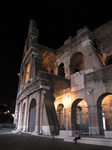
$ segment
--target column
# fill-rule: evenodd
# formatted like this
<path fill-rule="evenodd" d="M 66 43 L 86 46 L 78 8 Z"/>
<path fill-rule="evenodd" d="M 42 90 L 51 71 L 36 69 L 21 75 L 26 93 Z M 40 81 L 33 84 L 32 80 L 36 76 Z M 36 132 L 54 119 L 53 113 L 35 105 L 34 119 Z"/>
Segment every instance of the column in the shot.
<path fill-rule="evenodd" d="M 18 126 L 17 130 L 21 130 L 21 126 L 22 114 L 22 102 L 20 102 L 19 115 L 18 122 Z"/>
<path fill-rule="evenodd" d="M 28 112 L 28 108 L 27 110 L 28 104 L 28 96 L 26 99 L 25 107 L 25 111 L 24 114 L 25 112 L 24 117 L 23 130 L 24 131 L 26 131 L 27 125 L 27 120 L 28 116 L 27 118 Z"/>
<path fill-rule="evenodd" d="M 36 102 L 37 106 L 36 104 L 36 114 L 35 127 L 35 132 L 39 134 L 40 134 L 40 107 L 41 95 L 41 91 L 40 89 L 37 93 L 37 97 Z"/>
<path fill-rule="evenodd" d="M 25 122 L 26 129 L 25 127 L 26 132 L 28 132 L 29 122 L 29 97 L 27 97 L 26 108 L 26 120 L 25 118 L 26 122 L 25 120 L 26 124 Z"/>
<path fill-rule="evenodd" d="M 14 119 L 14 123 L 16 128 L 17 128 L 18 120 L 19 107 L 19 105 L 17 101 L 16 102 L 15 110 Z"/>
<path fill-rule="evenodd" d="M 42 129 L 43 125 L 43 107 L 44 99 L 45 95 L 44 97 L 45 92 L 44 89 L 41 93 L 40 106 L 40 117 L 39 115 L 40 119 L 40 134 L 43 134 L 43 127 Z"/>

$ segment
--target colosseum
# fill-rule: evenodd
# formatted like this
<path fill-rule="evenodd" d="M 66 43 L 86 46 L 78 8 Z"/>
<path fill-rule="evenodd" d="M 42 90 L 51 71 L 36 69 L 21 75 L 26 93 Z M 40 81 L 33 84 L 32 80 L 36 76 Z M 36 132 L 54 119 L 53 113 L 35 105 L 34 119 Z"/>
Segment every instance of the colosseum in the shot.
<path fill-rule="evenodd" d="M 16 101 L 14 122 L 16 125 L 17 131 L 26 132 L 30 132 L 38 135 L 73 136 L 76 130 L 83 135 L 103 135 L 106 137 L 112 137 L 112 21 L 107 22 L 96 29 L 92 31 L 86 26 L 78 30 L 75 37 L 69 37 L 64 43 L 61 47 L 56 50 L 40 44 L 38 42 L 38 31 L 37 24 L 35 20 L 30 20 L 29 24 L 28 33 L 25 43 L 22 62 L 21 61 L 20 73 L 18 73 L 19 81 Z"/>

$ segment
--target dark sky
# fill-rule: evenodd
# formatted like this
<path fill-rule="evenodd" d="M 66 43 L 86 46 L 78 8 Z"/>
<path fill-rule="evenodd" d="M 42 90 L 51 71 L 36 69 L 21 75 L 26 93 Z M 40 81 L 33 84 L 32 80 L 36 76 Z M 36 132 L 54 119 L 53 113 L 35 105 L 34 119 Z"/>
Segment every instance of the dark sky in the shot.
<path fill-rule="evenodd" d="M 97 1 L 93 0 L 34 0 L 27 0 L 29 1 L 21 0 L 1 0 L 0 3 L 0 60 L 0 102 L 7 101 L 11 101 L 16 99 L 17 90 L 18 84 L 18 78 L 17 73 L 19 73 L 21 64 L 25 41 L 27 37 L 28 28 L 30 19 L 37 21 L 37 26 L 39 30 L 39 44 L 40 44 L 56 49 L 63 45 L 64 41 L 70 36 L 74 37 L 76 35 L 76 31 L 81 28 L 85 26 L 93 30 L 108 21 L 112 20 L 112 6 L 110 0 Z"/>

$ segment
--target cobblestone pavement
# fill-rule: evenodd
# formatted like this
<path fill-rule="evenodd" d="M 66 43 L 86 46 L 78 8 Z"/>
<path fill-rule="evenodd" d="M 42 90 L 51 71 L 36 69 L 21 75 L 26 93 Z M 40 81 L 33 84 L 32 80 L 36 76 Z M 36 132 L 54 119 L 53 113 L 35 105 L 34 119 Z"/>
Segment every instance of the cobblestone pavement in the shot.
<path fill-rule="evenodd" d="M 85 150 L 83 149 L 90 150 L 112 150 L 112 147 L 100 146 L 85 144 L 78 144 L 80 143 L 75 144 L 70 142 L 64 142 L 62 139 L 52 138 L 41 137 L 28 134 L 19 134 L 11 133 L 10 131 L 6 131 L 0 130 L 0 150 Z"/>

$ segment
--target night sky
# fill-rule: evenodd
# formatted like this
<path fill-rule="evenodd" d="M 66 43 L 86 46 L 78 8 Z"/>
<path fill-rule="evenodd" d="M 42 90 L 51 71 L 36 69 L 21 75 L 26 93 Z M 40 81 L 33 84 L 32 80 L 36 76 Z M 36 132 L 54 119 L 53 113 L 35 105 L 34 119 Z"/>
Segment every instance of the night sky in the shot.
<path fill-rule="evenodd" d="M 101 25 L 111 20 L 112 20 L 112 6 L 110 0 L 97 1 L 93 0 L 59 0 L 31 0 L 27 1 L 21 0 L 1 0 L 0 3 L 0 67 L 0 102 L 5 102 L 5 101 L 9 102 L 15 100 L 16 100 L 17 91 L 18 85 L 18 75 L 17 75 L 20 71 L 20 66 L 21 64 L 25 41 L 27 37 L 28 31 L 29 21 L 32 19 L 37 22 L 37 27 L 39 30 L 39 36 L 38 43 L 49 47 L 55 49 L 57 49 L 62 46 L 65 40 L 70 36 L 74 37 L 77 30 L 86 26 L 91 30 L 95 29 Z"/>

